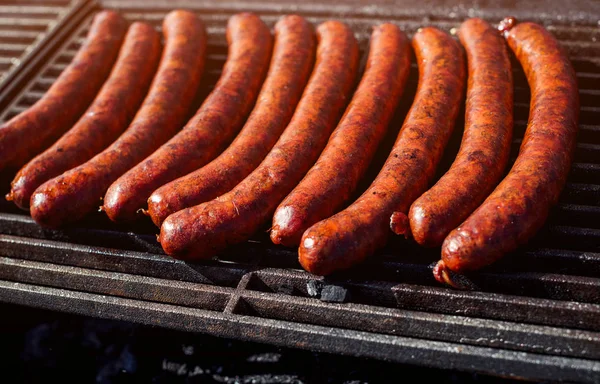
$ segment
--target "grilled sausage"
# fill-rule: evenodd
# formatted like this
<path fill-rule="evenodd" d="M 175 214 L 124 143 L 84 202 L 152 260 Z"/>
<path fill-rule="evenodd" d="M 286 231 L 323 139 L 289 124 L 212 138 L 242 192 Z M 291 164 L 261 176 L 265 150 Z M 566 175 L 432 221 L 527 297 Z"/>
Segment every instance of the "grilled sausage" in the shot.
<path fill-rule="evenodd" d="M 198 170 L 171 182 L 154 191 L 148 200 L 148 214 L 159 228 L 166 217 L 175 212 L 213 199 L 233 188 L 257 167 L 273 146 L 289 122 L 308 80 L 314 61 L 315 41 L 313 27 L 304 19 L 297 16 L 291 16 L 281 19 L 275 26 L 275 44 L 269 70 L 256 104 L 242 130 L 229 147 L 216 159 Z"/>
<path fill-rule="evenodd" d="M 112 11 L 102 11 L 95 16 L 86 39 L 76 56 L 41 99 L 32 106 L 7 122 L 0 127 L 0 170 L 20 167 L 48 147 L 72 126 L 92 101 L 108 75 L 116 59 L 127 28 L 127 23 L 120 15 Z"/>
<path fill-rule="evenodd" d="M 513 98 L 512 69 L 504 40 L 497 30 L 483 20 L 474 18 L 464 22 L 458 30 L 458 36 L 467 52 L 469 76 L 466 105 L 465 128 L 460 149 L 450 169 L 435 185 L 412 204 L 409 213 L 411 233 L 416 242 L 425 246 L 440 246 L 449 232 L 455 228 L 479 206 L 500 181 L 509 158 L 512 134 L 513 118 L 512 114 Z"/>
<path fill-rule="evenodd" d="M 229 43 L 229 54 L 220 79 L 211 93 L 206 99 L 195 115 L 180 132 L 150 156 L 127 172 L 110 186 L 105 196 L 103 209 L 112 221 L 122 221 L 135 219 L 137 211 L 145 206 L 148 198 L 155 189 L 176 178 L 195 170 L 210 161 L 224 149 L 241 127 L 253 105 L 267 70 L 272 48 L 272 37 L 269 29 L 255 14 L 243 13 L 230 17 L 227 29 L 227 39 Z"/>
<path fill-rule="evenodd" d="M 70 130 L 46 151 L 36 157 L 20 170 L 11 184 L 12 188 L 7 198 L 23 209 L 28 209 L 32 193 L 43 183 L 88 160 L 112 143 L 125 129 L 138 109 L 145 95 L 156 69 L 160 55 L 161 47 L 159 34 L 148 24 L 134 23 L 130 27 L 112 72 L 88 110 Z"/>
<path fill-rule="evenodd" d="M 368 189 L 349 207 L 329 218 L 315 224 L 306 230 L 301 239 L 299 250 L 299 261 L 306 270 L 316 275 L 326 275 L 336 270 L 346 268 L 360 262 L 386 243 L 389 234 L 390 216 L 394 211 L 407 212 L 410 205 L 426 188 L 432 178 L 455 123 L 459 111 L 465 84 L 465 73 L 463 53 L 459 45 L 447 34 L 435 28 L 423 28 L 415 34 L 412 41 L 419 69 L 419 81 L 416 95 L 390 154 L 379 174 Z"/>
<path fill-rule="evenodd" d="M 303 232 L 315 223 L 336 213 L 350 197 L 371 161 L 385 133 L 402 94 L 410 68 L 410 42 L 403 32 L 397 27 L 391 24 L 385 24 L 375 28 L 372 34 L 365 72 L 350 104 L 319 159 L 296 188 L 288 195 L 275 212 L 270 236 L 273 243 L 289 246 L 298 245 Z"/>
<path fill-rule="evenodd" d="M 112 182 L 129 169 L 149 155 L 173 135 L 182 124 L 197 89 L 203 68 L 206 45 L 206 34 L 203 23 L 192 13 L 185 11 L 173 11 L 166 16 L 163 23 L 163 31 L 166 43 L 159 67 L 144 101 L 129 127 L 112 145 L 85 163 L 41 185 L 32 195 L 30 212 L 35 221 L 44 226 L 56 227 L 78 220 L 98 207 L 99 201 Z"/>
<path fill-rule="evenodd" d="M 453 284 L 448 270 L 459 273 L 475 270 L 492 263 L 530 239 L 544 223 L 552 206 L 556 203 L 565 183 L 570 167 L 576 143 L 579 109 L 578 89 L 574 70 L 567 56 L 552 35 L 541 26 L 533 23 L 522 23 L 510 28 L 515 23 L 512 19 L 502 23 L 508 44 L 521 64 L 531 89 L 530 115 L 524 138 L 516 161 L 508 174 L 478 209 L 457 228 L 450 233 L 442 245 L 442 259 L 435 268 L 434 275 L 439 281 Z"/>
<path fill-rule="evenodd" d="M 169 216 L 162 224 L 159 240 L 167 254 L 184 259 L 207 258 L 229 245 L 247 240 L 273 213 L 276 207 L 300 180 L 317 159 L 346 106 L 357 72 L 359 53 L 357 42 L 348 26 L 336 21 L 329 21 L 320 25 L 317 30 L 318 43 L 316 65 L 307 86 L 289 125 L 273 148 L 257 169 L 229 192 L 209 202 L 185 209 Z"/>

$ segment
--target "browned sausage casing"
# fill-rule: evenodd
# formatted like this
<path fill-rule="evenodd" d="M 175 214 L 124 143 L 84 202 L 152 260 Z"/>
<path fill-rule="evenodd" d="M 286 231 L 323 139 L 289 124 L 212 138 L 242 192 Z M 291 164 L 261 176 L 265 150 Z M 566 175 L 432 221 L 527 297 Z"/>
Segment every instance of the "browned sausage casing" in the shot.
<path fill-rule="evenodd" d="M 315 40 L 313 27 L 305 19 L 295 16 L 282 18 L 275 26 L 275 44 L 268 74 L 262 87 L 255 106 L 242 130 L 231 144 L 219 157 L 200 169 L 167 184 L 154 191 L 148 200 L 148 214 L 159 228 L 166 217 L 175 212 L 213 199 L 233 188 L 256 168 L 274 145 L 289 122 L 305 87 L 314 63 Z"/>
<path fill-rule="evenodd" d="M 393 24 L 384 24 L 374 28 L 371 38 L 369 54 L 364 75 L 342 119 L 330 138 L 326 147 L 318 160 L 300 183 L 285 199 L 275 211 L 270 237 L 274 243 L 289 246 L 298 245 L 303 232 L 313 224 L 336 213 L 349 198 L 369 165 L 394 113 L 404 89 L 410 68 L 410 43 L 405 34 Z"/>
<path fill-rule="evenodd" d="M 131 25 L 127 34 L 116 63 L 109 77 L 87 111 L 69 131 L 47 150 L 33 159 L 20 170 L 11 184 L 12 188 L 7 198 L 23 209 L 28 209 L 32 193 L 44 182 L 88 160 L 112 143 L 128 125 L 143 100 L 156 69 L 160 56 L 161 47 L 160 36 L 150 25 L 138 22 Z"/>
<path fill-rule="evenodd" d="M 101 198 L 110 184 L 125 172 L 149 155 L 173 135 L 181 126 L 197 89 L 203 69 L 206 45 L 206 34 L 203 23 L 190 11 L 171 11 L 164 19 L 163 28 L 166 43 L 159 67 L 144 102 L 126 131 L 108 148 L 85 163 L 41 185 L 32 195 L 30 212 L 35 221 L 44 226 L 56 227 L 78 220 L 98 207 Z"/>
<path fill-rule="evenodd" d="M 389 234 L 390 216 L 394 211 L 407 212 L 411 203 L 424 191 L 433 177 L 447 141 L 452 132 L 462 99 L 465 83 L 465 73 L 463 53 L 459 44 L 447 34 L 437 29 L 428 27 L 420 30 L 414 35 L 412 42 L 419 69 L 419 81 L 416 96 L 389 156 L 381 171 L 368 189 L 349 207 L 333 216 L 315 224 L 304 232 L 299 246 L 299 261 L 306 270 L 317 275 L 326 275 L 336 270 L 346 268 L 360 262 L 386 243 Z"/>
<path fill-rule="evenodd" d="M 21 167 L 28 161 L 48 147 L 68 129 L 72 126 L 92 101 L 108 75 L 116 59 L 127 28 L 127 23 L 118 13 L 111 11 L 102 11 L 95 16 L 85 41 L 73 60 L 61 74 L 42 98 L 31 107 L 0 126 L 0 169 Z"/>
<path fill-rule="evenodd" d="M 168 217 L 162 224 L 159 240 L 167 254 L 184 259 L 204 258 L 212 256 L 229 245 L 247 240 L 254 233 L 270 218 L 276 207 L 301 179 L 316 160 L 323 149 L 331 132 L 339 120 L 345 108 L 357 74 L 359 51 L 357 42 L 352 32 L 345 24 L 335 21 L 329 21 L 320 25 L 317 30 L 318 43 L 316 66 L 290 123 L 278 141 L 258 168 L 232 190 L 214 200 L 178 212 Z"/>
<path fill-rule="evenodd" d="M 513 123 L 513 90 L 511 66 L 505 42 L 497 29 L 480 19 L 474 18 L 464 22 L 458 30 L 458 36 L 466 50 L 468 62 L 468 83 L 465 119 L 465 128 L 460 149 L 450 169 L 437 183 L 414 202 L 409 210 L 410 226 L 413 237 L 417 243 L 427 246 L 440 246 L 449 232 L 455 228 L 479 206 L 500 181 L 509 158 Z"/>
<path fill-rule="evenodd" d="M 435 269 L 435 275 L 438 280 L 451 283 L 446 268 L 458 273 L 475 270 L 489 264 L 528 241 L 544 223 L 552 206 L 556 203 L 567 178 L 575 148 L 578 125 L 579 106 L 578 89 L 574 70 L 568 58 L 552 35 L 541 26 L 533 23 L 520 23 L 505 33 L 507 41 L 523 68 L 531 89 L 530 115 L 524 138 L 516 161 L 509 173 L 480 207 L 446 238 L 442 247 L 442 259 Z"/>
<path fill-rule="evenodd" d="M 176 178 L 195 170 L 210 161 L 224 149 L 241 127 L 253 105 L 267 70 L 272 48 L 272 37 L 269 29 L 256 15 L 249 13 L 242 13 L 232 16 L 229 20 L 227 30 L 227 40 L 229 44 L 229 54 L 218 83 L 194 116 L 180 132 L 150 156 L 123 175 L 110 186 L 105 196 L 103 209 L 111 220 L 116 221 L 132 220 L 136 218 L 136 212 L 141 208 L 145 208 L 147 199 L 155 189 Z"/>

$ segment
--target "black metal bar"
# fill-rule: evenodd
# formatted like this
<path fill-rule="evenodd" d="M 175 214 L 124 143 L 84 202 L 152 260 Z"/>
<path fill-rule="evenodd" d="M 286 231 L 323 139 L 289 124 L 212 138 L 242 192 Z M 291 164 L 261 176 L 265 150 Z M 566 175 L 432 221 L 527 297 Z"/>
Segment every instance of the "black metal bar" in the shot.
<path fill-rule="evenodd" d="M 163 255 L 109 248 L 105 248 L 44 240 L 35 240 L 27 238 L 0 235 L 0 255 L 14 258 L 87 268 L 169 279 L 230 287 L 236 287 L 240 278 L 249 270 L 242 266 L 217 264 L 208 262 L 203 264 L 189 264 Z"/>
<path fill-rule="evenodd" d="M 352 302 L 366 304 L 376 307 L 395 307 L 421 311 L 493 319 L 576 328 L 600 331 L 600 305 L 565 301 L 544 299 L 485 292 L 468 292 L 439 287 L 413 284 L 372 281 L 359 282 L 340 280 L 324 280 L 328 284 L 340 284 L 351 291 Z M 248 289 L 266 292 L 273 292 L 276 286 L 283 283 L 292 285 L 298 294 L 307 297 L 307 283 L 315 277 L 300 271 L 294 272 L 275 269 L 264 269 L 254 273 L 257 281 L 249 285 Z"/>
<path fill-rule="evenodd" d="M 122 273 L 99 271 L 70 266 L 66 266 L 0 257 L 0 279 L 57 287 L 86 292 L 98 293 L 115 296 L 135 298 L 141 300 L 161 302 L 177 305 L 201 308 L 216 311 L 222 311 L 234 289 L 201 284 L 176 281 Z"/>
<path fill-rule="evenodd" d="M 600 333 L 583 331 L 576 331 L 543 326 L 521 324 L 459 316 L 376 307 L 371 305 L 325 303 L 318 300 L 299 297 L 287 297 L 283 298 L 279 295 L 260 292 L 244 292 L 240 298 L 247 304 L 234 313 L 288 321 L 305 324 L 312 324 L 372 332 L 490 347 L 547 354 L 580 357 L 595 359 L 600 358 Z"/>

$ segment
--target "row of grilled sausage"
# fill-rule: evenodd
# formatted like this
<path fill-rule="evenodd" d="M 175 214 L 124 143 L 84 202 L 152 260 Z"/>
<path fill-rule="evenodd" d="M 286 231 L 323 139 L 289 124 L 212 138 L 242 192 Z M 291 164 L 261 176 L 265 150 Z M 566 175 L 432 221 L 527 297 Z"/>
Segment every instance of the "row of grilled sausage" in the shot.
<path fill-rule="evenodd" d="M 416 95 L 385 164 L 368 189 L 355 201 L 347 206 L 384 136 L 404 90 L 410 68 L 411 42 L 397 26 L 384 23 L 373 28 L 365 70 L 354 92 L 359 66 L 359 47 L 351 29 L 343 23 L 329 20 L 315 28 L 301 16 L 284 16 L 271 31 L 255 14 L 243 13 L 232 16 L 227 25 L 228 57 L 217 85 L 179 133 L 201 79 L 206 48 L 206 31 L 201 21 L 191 12 L 178 10 L 169 13 L 163 21 L 164 45 L 161 56 L 160 36 L 151 26 L 137 21 L 130 26 L 116 12 L 104 11 L 96 15 L 84 46 L 40 101 L 0 127 L 0 169 L 20 167 L 7 198 L 30 212 L 35 221 L 46 227 L 59 227 L 79 219 L 97 208 L 104 195 L 102 210 L 114 221 L 133 220 L 143 211 L 161 228 L 159 240 L 167 254 L 184 259 L 209 258 L 229 245 L 245 241 L 272 218 L 270 234 L 273 243 L 299 247 L 299 261 L 306 270 L 322 276 L 356 264 L 385 245 L 391 230 L 426 246 L 442 246 L 442 258 L 433 271 L 438 280 L 454 285 L 453 272 L 462 273 L 488 265 L 528 240 L 541 227 L 564 186 L 571 162 L 578 125 L 578 93 L 574 70 L 556 40 L 540 25 L 505 19 L 496 29 L 481 19 L 468 19 L 457 32 L 466 53 L 467 71 L 462 46 L 444 31 L 429 27 L 417 30 L 412 41 L 420 75 Z M 512 70 L 506 42 L 523 67 L 531 89 L 530 117 L 518 158 L 507 176 L 500 182 L 508 162 L 513 124 Z M 459 153 L 448 172 L 428 190 L 460 110 L 467 76 L 465 128 Z"/>

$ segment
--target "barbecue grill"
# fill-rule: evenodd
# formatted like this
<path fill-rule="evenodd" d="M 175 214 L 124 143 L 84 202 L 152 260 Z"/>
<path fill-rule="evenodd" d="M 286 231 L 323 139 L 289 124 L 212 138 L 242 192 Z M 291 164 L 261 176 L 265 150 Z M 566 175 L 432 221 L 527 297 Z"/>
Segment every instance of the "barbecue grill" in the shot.
<path fill-rule="evenodd" d="M 27 80 L 23 87 L 6 87 L 7 107 L 0 111 L 0 121 L 9 119 L 39 99 L 74 56 L 84 38 L 94 13 L 101 7 L 116 9 L 130 21 L 143 20 L 159 28 L 164 15 L 173 8 L 193 9 L 206 24 L 209 37 L 206 69 L 191 116 L 217 81 L 226 56 L 225 26 L 229 16 L 242 11 L 253 11 L 272 27 L 282 14 L 299 13 L 315 24 L 330 19 L 343 20 L 354 29 L 364 57 L 372 25 L 389 20 L 411 35 L 421 26 L 433 25 L 450 32 L 468 17 L 481 17 L 495 24 L 507 15 L 542 23 L 557 37 L 570 56 L 577 73 L 581 96 L 580 131 L 573 169 L 559 203 L 540 233 L 525 247 L 492 266 L 468 276 L 474 290 L 457 291 L 438 284 L 431 275 L 431 264 L 439 258 L 439 249 L 427 250 L 395 237 L 385 249 L 359 267 L 322 279 L 302 271 L 295 250 L 273 245 L 264 231 L 248 242 L 228 249 L 215 260 L 196 263 L 181 262 L 165 256 L 155 238 L 157 231 L 148 220 L 126 225 L 110 223 L 100 212 L 82 222 L 62 230 L 43 230 L 29 216 L 3 200 L 0 204 L 0 301 L 103 318 L 123 320 L 185 331 L 331 353 L 368 357 L 382 360 L 534 380 L 600 382 L 600 124 L 600 4 L 590 1 L 570 2 L 568 9 L 556 2 L 493 1 L 458 5 L 452 1 L 431 0 L 412 5 L 402 0 L 371 2 L 351 0 L 326 5 L 314 0 L 294 2 L 288 0 L 214 1 L 109 1 L 70 4 L 72 17 L 63 19 L 50 40 L 36 46 L 36 57 L 6 76 L 5 84 Z M 519 63 L 513 58 L 515 81 L 515 135 L 512 158 L 516 157 L 528 118 L 529 90 Z M 416 91 L 417 73 L 414 59 L 409 83 L 388 134 L 372 166 L 371 178 L 383 163 Z M 458 148 L 464 122 L 460 118 L 438 173 L 442 174 L 449 166 Z M 21 33 L 34 30 L 35 22 L 14 13 L 14 27 Z M 11 175 L 5 175 L 1 189 L 7 190 Z M 17 11 L 22 8 L 0 7 L 0 12 Z M 41 13 L 55 8 L 40 7 Z"/>

